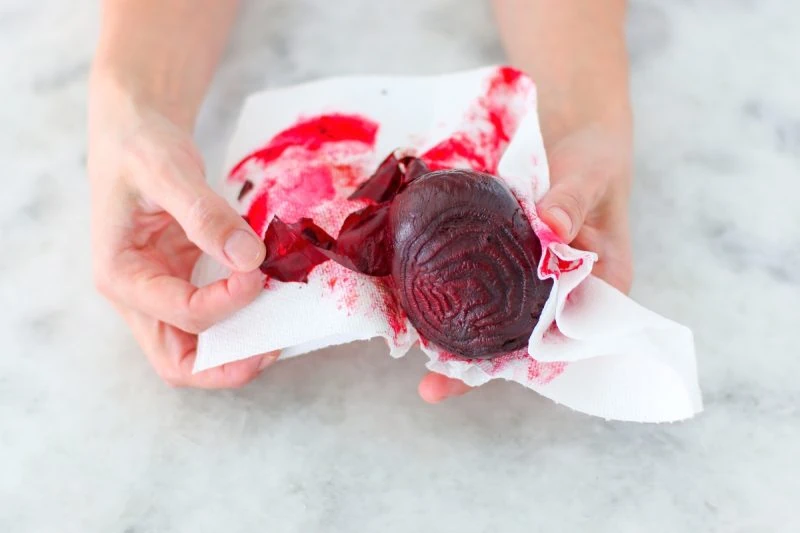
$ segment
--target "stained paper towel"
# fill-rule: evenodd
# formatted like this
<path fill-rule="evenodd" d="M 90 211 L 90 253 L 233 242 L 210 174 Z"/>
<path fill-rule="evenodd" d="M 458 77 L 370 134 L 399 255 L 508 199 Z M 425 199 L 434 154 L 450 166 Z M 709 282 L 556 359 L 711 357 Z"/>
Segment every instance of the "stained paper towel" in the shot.
<path fill-rule="evenodd" d="M 488 170 L 502 178 L 518 198 L 544 247 L 538 275 L 554 279 L 553 291 L 525 350 L 484 361 L 462 359 L 439 350 L 417 335 L 385 281 L 358 274 L 332 262 L 317 266 L 306 284 L 268 281 L 264 291 L 251 305 L 199 335 L 195 372 L 265 352 L 282 349 L 281 359 L 329 346 L 381 336 L 386 340 L 392 357 L 401 357 L 418 341 L 430 360 L 427 368 L 476 386 L 497 378 L 515 381 L 559 403 L 586 413 L 610 419 L 650 422 L 686 420 L 702 409 L 691 330 L 645 309 L 590 273 L 597 255 L 564 245 L 538 218 L 534 205 L 549 188 L 548 168 L 536 111 L 536 91 L 532 80 L 508 67 L 488 67 L 444 76 L 335 78 L 256 94 L 247 99 L 226 157 L 226 175 L 221 192 L 262 235 L 273 215 L 289 222 L 308 216 L 334 236 L 346 215 L 366 205 L 345 198 L 372 173 L 386 155 L 397 148 L 419 156 L 435 167 L 461 167 Z M 228 275 L 221 266 L 204 256 L 195 270 L 195 282 L 203 284 Z"/>

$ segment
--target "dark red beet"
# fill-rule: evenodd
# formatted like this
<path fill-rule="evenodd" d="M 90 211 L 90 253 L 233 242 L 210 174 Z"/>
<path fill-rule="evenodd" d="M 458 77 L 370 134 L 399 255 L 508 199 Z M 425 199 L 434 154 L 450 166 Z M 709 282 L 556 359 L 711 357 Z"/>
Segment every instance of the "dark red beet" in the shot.
<path fill-rule="evenodd" d="M 506 186 L 494 176 L 470 171 L 448 170 L 429 173 L 417 179 L 393 200 L 390 212 L 394 249 L 392 272 L 400 301 L 410 320 L 422 336 L 453 354 L 469 358 L 489 358 L 525 347 L 550 293 L 552 282 L 539 280 L 536 273 L 541 251 L 541 245 L 516 200 Z"/>
<path fill-rule="evenodd" d="M 403 183 L 403 174 L 399 161 L 394 154 L 390 154 L 379 166 L 375 173 L 367 180 L 358 187 L 356 191 L 351 194 L 349 200 L 366 198 L 380 203 L 388 201 L 396 195 Z"/>
<path fill-rule="evenodd" d="M 430 171 L 425 162 L 416 157 L 408 156 L 398 160 L 395 155 L 391 153 L 379 166 L 375 173 L 352 193 L 349 198 L 350 200 L 359 199 L 368 199 L 378 203 L 389 202 L 410 183 Z"/>
<path fill-rule="evenodd" d="M 406 158 L 408 159 L 403 161 L 406 168 L 403 183 L 404 186 L 406 186 L 421 176 L 430 172 L 430 169 L 422 159 L 416 158 Z"/>
<path fill-rule="evenodd" d="M 315 266 L 328 260 L 327 256 L 321 253 L 320 249 L 331 249 L 335 244 L 333 238 L 326 233 L 309 219 L 305 218 L 293 224 L 287 224 L 275 216 L 270 223 L 267 229 L 264 240 L 267 252 L 265 259 L 260 268 L 263 273 L 272 278 L 282 281 L 297 281 L 306 282 L 309 274 Z"/>
<path fill-rule="evenodd" d="M 341 264 L 353 270 L 372 276 L 388 276 L 391 272 L 391 239 L 388 233 L 389 227 L 388 223 L 389 209 L 389 204 L 379 204 L 367 207 L 348 216 L 341 228 L 339 236 L 336 242 L 335 250 L 337 257 L 329 256 Z"/>
<path fill-rule="evenodd" d="M 388 233 L 389 204 L 371 205 L 349 215 L 343 223 L 338 239 L 334 239 L 310 219 L 304 218 L 293 224 L 287 224 L 276 217 L 270 222 L 264 238 L 267 254 L 260 268 L 263 273 L 280 281 L 306 282 L 309 274 L 314 267 L 330 259 L 352 270 L 372 276 L 388 276 L 391 271 L 391 239 Z"/>
<path fill-rule="evenodd" d="M 350 198 L 367 198 L 376 203 L 349 215 L 341 227 L 338 238 L 334 239 L 308 218 L 288 225 L 277 218 L 273 219 L 266 232 L 267 257 L 261 267 L 265 274 L 281 281 L 307 281 L 308 275 L 316 265 L 331 259 L 352 270 L 373 276 L 392 276 L 399 300 L 409 319 L 423 337 L 451 353 L 462 357 L 487 359 L 525 347 L 550 293 L 552 282 L 539 280 L 536 271 L 542 251 L 540 243 L 511 192 L 499 179 L 487 174 L 464 170 L 430 171 L 422 160 L 411 157 L 397 158 L 392 154 Z"/>

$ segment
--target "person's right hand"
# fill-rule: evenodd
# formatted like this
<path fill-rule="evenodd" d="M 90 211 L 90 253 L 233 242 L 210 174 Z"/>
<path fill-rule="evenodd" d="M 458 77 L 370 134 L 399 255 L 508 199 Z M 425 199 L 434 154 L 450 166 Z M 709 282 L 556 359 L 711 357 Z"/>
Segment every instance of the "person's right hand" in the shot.
<path fill-rule="evenodd" d="M 93 81 L 90 102 L 88 167 L 92 191 L 92 233 L 94 277 L 99 291 L 110 300 L 126 321 L 157 374 L 170 385 L 212 388 L 238 387 L 254 379 L 262 369 L 277 359 L 278 353 L 264 354 L 192 375 L 199 332 L 251 302 L 263 288 L 263 278 L 258 268 L 265 255 L 264 245 L 244 220 L 206 184 L 202 160 L 191 138 L 191 125 L 169 117 L 169 110 L 158 110 L 111 83 Z M 190 274 L 202 250 L 235 272 L 228 278 L 200 288 L 190 283 Z"/>

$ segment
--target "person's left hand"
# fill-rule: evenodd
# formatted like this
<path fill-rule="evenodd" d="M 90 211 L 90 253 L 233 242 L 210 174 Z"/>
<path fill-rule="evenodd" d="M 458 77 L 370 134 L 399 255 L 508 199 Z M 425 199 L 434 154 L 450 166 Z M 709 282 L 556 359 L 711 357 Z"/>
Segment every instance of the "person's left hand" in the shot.
<path fill-rule="evenodd" d="M 632 283 L 633 271 L 628 216 L 628 203 L 631 180 L 631 145 L 628 133 L 620 135 L 594 124 L 590 124 L 572 130 L 561 138 L 548 142 L 548 159 L 551 175 L 551 188 L 537 207 L 538 214 L 565 242 L 579 249 L 596 252 L 599 258 L 592 273 L 623 292 L 628 292 Z M 437 403 L 448 398 L 465 394 L 472 388 L 458 380 L 435 373 L 428 373 L 419 384 L 419 394 L 426 402 Z"/>

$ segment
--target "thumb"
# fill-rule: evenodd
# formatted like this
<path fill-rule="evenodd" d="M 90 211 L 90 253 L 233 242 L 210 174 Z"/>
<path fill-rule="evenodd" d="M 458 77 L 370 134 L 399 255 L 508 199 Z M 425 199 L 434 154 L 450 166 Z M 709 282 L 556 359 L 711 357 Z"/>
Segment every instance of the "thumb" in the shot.
<path fill-rule="evenodd" d="M 202 173 L 198 170 L 181 171 L 169 171 L 160 175 L 158 180 L 145 180 L 142 193 L 150 195 L 149 199 L 171 214 L 184 230 L 189 240 L 206 253 L 235 271 L 242 272 L 254 271 L 263 261 L 265 256 L 265 247 L 262 241 L 240 215 L 221 197 L 208 186 Z"/>
<path fill-rule="evenodd" d="M 579 177 L 558 180 L 538 204 L 537 209 L 539 215 L 548 226 L 560 237 L 569 244 L 578 233 L 596 200 L 596 192 L 591 183 L 587 183 Z"/>

